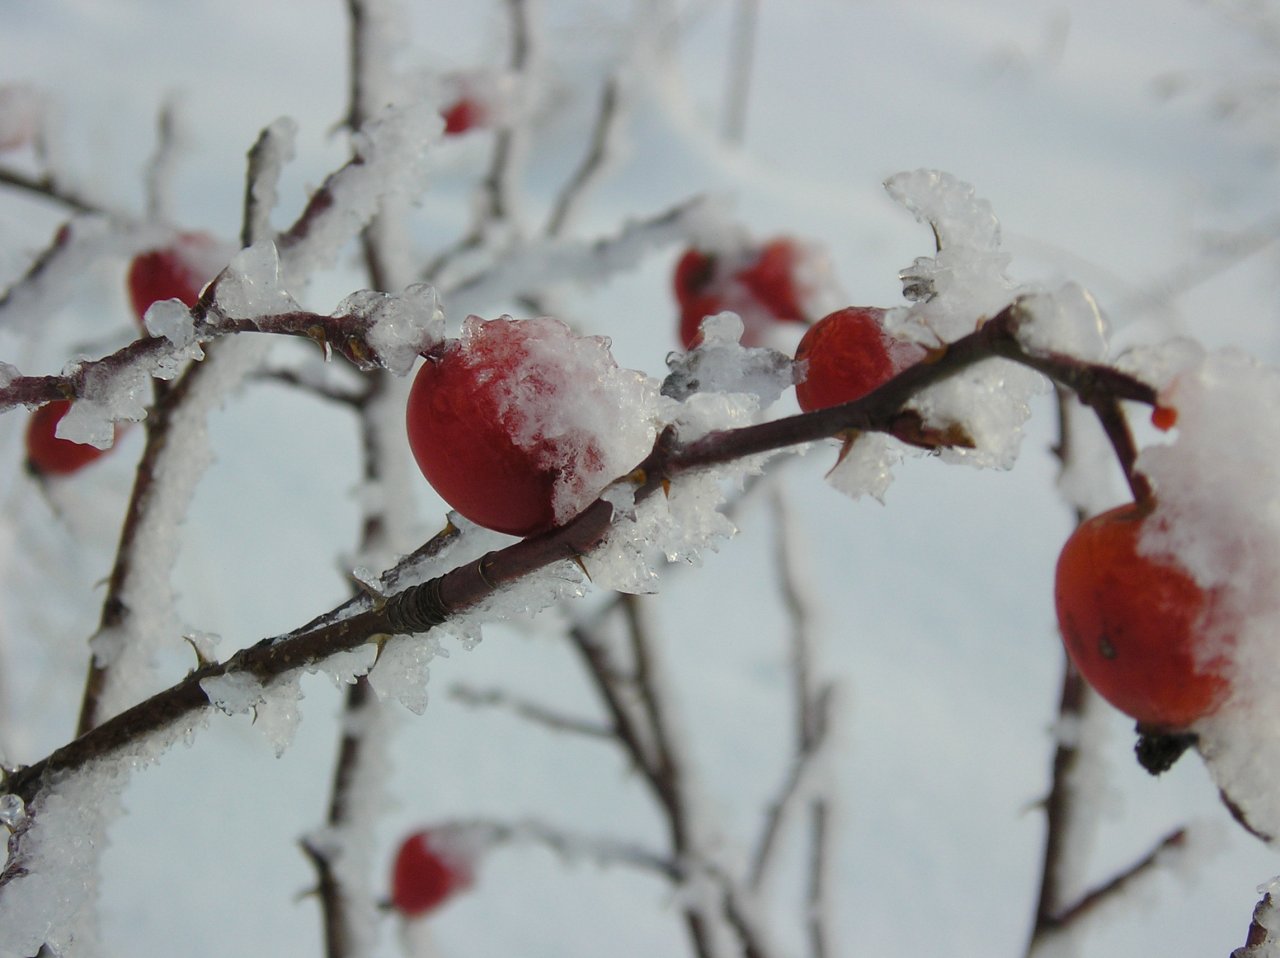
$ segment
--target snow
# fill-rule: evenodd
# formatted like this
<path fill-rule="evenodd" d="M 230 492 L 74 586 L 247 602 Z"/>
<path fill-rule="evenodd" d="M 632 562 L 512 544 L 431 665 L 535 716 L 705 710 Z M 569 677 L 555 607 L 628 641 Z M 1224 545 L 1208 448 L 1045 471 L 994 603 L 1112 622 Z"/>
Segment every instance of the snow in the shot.
<path fill-rule="evenodd" d="M 1280 438 L 1272 411 L 1280 401 L 1280 372 L 1236 350 L 1201 354 L 1200 361 L 1179 371 L 1160 393 L 1160 404 L 1178 412 L 1173 441 L 1143 449 L 1138 465 L 1152 481 L 1158 505 L 1145 526 L 1139 548 L 1152 556 L 1173 559 L 1216 599 L 1203 641 L 1195 650 L 1204 665 L 1225 654 L 1229 659 L 1230 699 L 1217 713 L 1198 725 L 1202 751 L 1213 777 L 1256 829 L 1280 836 L 1280 701 L 1274 666 L 1280 613 L 1275 587 L 1280 571 L 1280 467 L 1272 452 Z"/>
<path fill-rule="evenodd" d="M 445 318 L 434 288 L 424 283 L 408 287 L 399 297 L 372 291 L 361 291 L 347 298 L 335 310 L 334 315 L 352 315 L 370 322 L 366 338 L 373 351 L 376 365 L 398 376 L 405 376 L 410 372 L 420 355 L 444 338 Z"/>

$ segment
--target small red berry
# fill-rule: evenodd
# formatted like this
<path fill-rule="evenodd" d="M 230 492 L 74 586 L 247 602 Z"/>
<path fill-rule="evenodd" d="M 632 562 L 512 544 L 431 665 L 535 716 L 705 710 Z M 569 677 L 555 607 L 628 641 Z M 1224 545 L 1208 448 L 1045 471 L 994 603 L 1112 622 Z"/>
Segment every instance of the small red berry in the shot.
<path fill-rule="evenodd" d="M 803 378 L 795 388 L 801 409 L 808 412 L 853 401 L 866 395 L 904 369 L 924 359 L 927 351 L 922 345 L 895 340 L 886 333 L 882 325 L 885 310 L 871 307 L 848 307 L 829 314 L 807 330 L 797 349 L 796 362 L 804 364 Z"/>
<path fill-rule="evenodd" d="M 429 829 L 411 835 L 402 842 L 393 866 L 391 885 L 391 901 L 396 910 L 406 917 L 417 917 L 436 909 L 455 894 L 470 887 L 474 881 L 470 856 L 447 837 Z"/>
<path fill-rule="evenodd" d="M 1083 677 L 1111 704 L 1150 728 L 1181 730 L 1220 707 L 1229 690 L 1225 657 L 1205 657 L 1203 647 L 1209 636 L 1222 634 L 1217 625 L 1222 616 L 1215 592 L 1202 589 L 1174 560 L 1141 554 L 1138 539 L 1155 505 L 1134 503 L 1111 510 L 1082 523 L 1067 541 L 1058 560 L 1055 587 L 1057 615 L 1064 645 Z"/>
<path fill-rule="evenodd" d="M 28 466 L 35 472 L 42 475 L 66 475 L 74 473 L 103 455 L 107 450 L 57 437 L 55 433 L 59 422 L 71 408 L 71 401 L 56 400 L 41 407 L 34 412 L 28 424 L 26 444 Z"/>
<path fill-rule="evenodd" d="M 469 317 L 460 339 L 447 341 L 427 354 L 410 391 L 406 420 L 409 442 L 420 469 L 441 498 L 469 520 L 498 531 L 522 537 L 547 530 L 593 500 L 610 480 L 635 463 L 620 460 L 636 452 L 628 431 L 635 428 L 611 377 L 625 377 L 608 353 L 606 340 L 576 336 L 561 322 L 549 318 L 514 320 L 507 318 L 486 321 Z"/>
<path fill-rule="evenodd" d="M 1162 431 L 1168 431 L 1176 425 L 1178 416 L 1175 408 L 1156 405 L 1153 409 L 1151 415 L 1151 421 L 1153 426 Z"/>
<path fill-rule="evenodd" d="M 138 322 L 142 324 L 147 311 L 154 302 L 177 298 L 189 307 L 194 306 L 204 285 L 209 279 L 207 264 L 211 250 L 215 250 L 215 242 L 212 237 L 201 233 L 186 233 L 178 236 L 173 244 L 167 247 L 143 252 L 134 257 L 128 270 L 127 283 L 131 304 Z"/>
<path fill-rule="evenodd" d="M 459 135 L 475 128 L 483 126 L 487 121 L 487 113 L 482 104 L 468 96 L 463 96 L 441 111 L 441 115 L 445 122 L 444 135 L 449 136 Z"/>

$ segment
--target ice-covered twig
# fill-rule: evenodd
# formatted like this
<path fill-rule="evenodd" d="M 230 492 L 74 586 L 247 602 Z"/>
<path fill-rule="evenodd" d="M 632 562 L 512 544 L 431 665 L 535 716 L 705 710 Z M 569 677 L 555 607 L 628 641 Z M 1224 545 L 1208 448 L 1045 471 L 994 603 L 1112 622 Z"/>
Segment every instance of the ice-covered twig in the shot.
<path fill-rule="evenodd" d="M 247 154 L 246 184 L 241 233 L 241 247 L 248 247 L 259 241 L 271 239 L 270 216 L 278 201 L 278 184 L 284 166 L 293 156 L 296 125 L 291 119 L 282 118 L 265 127 Z"/>
<path fill-rule="evenodd" d="M 613 739 L 612 730 L 592 720 L 563 713 L 533 701 L 513 695 L 501 689 L 479 689 L 455 683 L 450 689 L 450 696 L 464 705 L 480 708 L 499 708 L 508 710 L 523 719 L 555 731 L 566 732 L 593 738 Z"/>

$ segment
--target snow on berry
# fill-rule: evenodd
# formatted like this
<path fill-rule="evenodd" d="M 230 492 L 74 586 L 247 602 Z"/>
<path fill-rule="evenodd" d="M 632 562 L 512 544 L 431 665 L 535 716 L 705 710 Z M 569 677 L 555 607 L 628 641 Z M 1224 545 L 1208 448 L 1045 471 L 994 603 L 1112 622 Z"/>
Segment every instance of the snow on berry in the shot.
<path fill-rule="evenodd" d="M 1274 412 L 1280 405 L 1280 371 L 1233 350 L 1207 354 L 1179 343 L 1148 358 L 1127 357 L 1128 364 L 1166 376 L 1159 395 L 1159 406 L 1177 413 L 1171 441 L 1143 449 L 1136 464 L 1155 487 L 1157 503 L 1139 542 L 1139 553 L 1157 559 L 1175 559 L 1201 589 L 1215 594 L 1216 611 L 1197 649 L 1201 666 L 1225 656 L 1230 695 L 1217 711 L 1194 726 L 1202 755 L 1216 781 L 1253 829 L 1280 836 L 1280 675 L 1275 668 L 1280 621 L 1280 520 L 1280 426 Z"/>
<path fill-rule="evenodd" d="M 565 324 L 551 318 L 483 320 L 469 316 L 459 339 L 447 341 L 429 352 L 411 390 L 406 418 L 410 444 L 422 472 L 444 500 L 472 521 L 495 530 L 525 536 L 565 522 L 596 498 L 609 482 L 631 469 L 649 450 L 656 436 L 657 384 L 643 374 L 616 366 L 604 337 L 578 337 Z"/>

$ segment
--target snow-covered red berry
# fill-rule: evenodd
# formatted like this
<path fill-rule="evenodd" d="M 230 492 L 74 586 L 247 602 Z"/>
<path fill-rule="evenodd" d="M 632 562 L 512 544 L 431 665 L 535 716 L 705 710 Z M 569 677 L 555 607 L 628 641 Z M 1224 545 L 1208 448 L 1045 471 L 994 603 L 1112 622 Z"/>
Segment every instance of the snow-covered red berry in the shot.
<path fill-rule="evenodd" d="M 201 290 L 211 277 L 210 261 L 217 250 L 217 241 L 205 233 L 185 233 L 179 235 L 170 246 L 140 253 L 131 261 L 127 275 L 127 286 L 133 311 L 138 322 L 142 324 L 147 310 L 157 301 L 176 299 L 191 307 L 197 302 Z"/>
<path fill-rule="evenodd" d="M 807 330 L 797 349 L 795 359 L 802 367 L 803 378 L 796 385 L 798 404 L 806 412 L 837 405 L 861 398 L 909 366 L 921 361 L 927 352 L 923 346 L 894 339 L 883 328 L 884 309 L 869 307 L 848 307 L 829 314 Z"/>
<path fill-rule="evenodd" d="M 470 887 L 475 879 L 469 854 L 451 840 L 451 836 L 425 830 L 410 835 L 401 844 L 393 866 L 391 880 L 391 901 L 394 908 L 405 917 L 415 918 L 433 911 L 454 895 Z"/>
<path fill-rule="evenodd" d="M 1083 677 L 1110 703 L 1145 726 L 1161 730 L 1180 730 L 1215 711 L 1229 693 L 1225 653 L 1231 637 L 1225 631 L 1218 593 L 1201 588 L 1173 559 L 1143 554 L 1139 539 L 1154 507 L 1152 503 L 1134 503 L 1111 510 L 1082 523 L 1064 545 L 1056 570 L 1055 598 L 1060 629 L 1066 648 Z M 1216 651 L 1207 647 L 1211 641 L 1221 646 Z"/>
<path fill-rule="evenodd" d="M 655 433 L 646 407 L 655 401 L 656 389 L 644 375 L 617 367 L 603 338 L 577 336 L 564 324 L 551 318 L 483 320 L 469 316 L 459 339 L 446 341 L 427 354 L 410 392 L 406 417 L 409 442 L 420 469 L 439 495 L 465 518 L 497 531 L 526 537 L 566 521 L 595 499 L 609 482 L 630 470 L 648 451 Z"/>
<path fill-rule="evenodd" d="M 72 402 L 65 400 L 56 400 L 41 407 L 32 414 L 26 433 L 26 448 L 28 467 L 40 475 L 68 475 L 76 472 L 101 457 L 108 450 L 56 437 L 56 431 L 58 424 L 70 409 Z"/>

